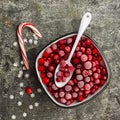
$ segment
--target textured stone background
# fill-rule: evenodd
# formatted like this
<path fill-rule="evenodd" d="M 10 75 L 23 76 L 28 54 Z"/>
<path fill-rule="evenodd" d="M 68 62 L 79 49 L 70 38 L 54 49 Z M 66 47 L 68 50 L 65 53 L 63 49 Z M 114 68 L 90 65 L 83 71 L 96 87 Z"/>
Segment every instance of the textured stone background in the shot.
<path fill-rule="evenodd" d="M 11 120 L 11 115 L 15 114 L 18 120 L 67 120 L 120 120 L 120 0 L 0 0 L 0 120 Z M 43 91 L 39 95 L 36 91 L 37 87 L 41 87 L 39 82 L 37 81 L 37 77 L 35 73 L 34 65 L 34 61 L 39 51 L 45 46 L 52 41 L 61 36 L 73 32 L 77 32 L 79 25 L 80 19 L 85 12 L 91 11 L 93 17 L 92 21 L 86 32 L 88 34 L 93 38 L 102 49 L 105 55 L 110 67 L 111 71 L 111 81 L 109 85 L 105 91 L 93 100 L 83 105 L 68 109 L 61 108 L 54 104 Z M 22 66 L 14 67 L 13 64 L 21 61 L 20 53 L 19 52 L 19 48 L 13 46 L 13 42 L 17 41 L 16 30 L 19 24 L 26 21 L 29 21 L 35 24 L 40 31 L 43 36 L 43 40 L 39 41 L 37 46 L 33 45 L 26 44 L 27 48 L 27 53 L 30 61 L 31 69 L 29 72 L 31 77 L 29 79 L 23 78 L 17 78 L 18 71 L 22 69 Z M 28 85 L 33 87 L 33 90 L 36 96 L 35 98 L 31 98 L 25 94 L 22 98 L 18 92 L 25 89 L 19 87 L 19 82 L 24 82 L 25 87 Z M 39 102 L 39 107 L 34 108 L 33 110 L 29 110 L 28 107 L 29 104 L 34 104 L 35 101 Z M 32 32 L 27 29 L 23 30 L 24 38 L 28 36 L 32 38 Z M 9 97 L 10 94 L 14 94 L 15 98 L 14 100 L 10 100 Z M 18 101 L 22 101 L 23 105 L 20 107 L 16 106 Z M 22 114 L 24 111 L 27 113 L 27 117 L 23 118 Z"/>

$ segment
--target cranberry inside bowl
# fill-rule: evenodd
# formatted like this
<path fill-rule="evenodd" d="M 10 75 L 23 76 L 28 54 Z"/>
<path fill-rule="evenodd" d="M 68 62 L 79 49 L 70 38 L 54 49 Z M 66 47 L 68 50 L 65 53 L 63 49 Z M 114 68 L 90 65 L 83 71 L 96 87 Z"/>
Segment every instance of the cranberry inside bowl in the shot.
<path fill-rule="evenodd" d="M 60 88 L 58 88 L 55 84 L 54 76 L 57 65 L 63 60 L 67 60 L 68 57 L 73 45 L 76 38 L 77 34 L 71 34 L 63 37 L 50 44 L 41 51 L 38 56 L 36 60 L 36 69 L 39 80 L 48 96 L 52 99 L 53 102 L 62 107 L 71 107 L 82 104 L 90 100 L 100 93 L 108 85 L 110 78 L 110 72 L 109 67 L 103 54 L 101 51 L 93 41 L 88 36 L 84 35 L 81 38 L 77 46 L 74 54 L 71 60 L 71 62 L 75 69 L 73 74 L 70 80 L 64 87 Z M 63 80 L 61 76 L 65 76 L 66 72 L 63 72 L 59 79 L 57 80 L 59 81 Z"/>

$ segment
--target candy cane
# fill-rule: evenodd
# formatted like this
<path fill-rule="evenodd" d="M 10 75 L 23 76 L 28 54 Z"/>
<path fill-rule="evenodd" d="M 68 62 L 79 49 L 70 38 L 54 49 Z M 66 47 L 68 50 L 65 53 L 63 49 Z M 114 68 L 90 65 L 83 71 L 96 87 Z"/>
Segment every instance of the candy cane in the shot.
<path fill-rule="evenodd" d="M 33 24 L 28 22 L 23 22 L 25 23 L 21 23 L 18 28 L 17 32 L 19 45 L 20 45 L 20 49 L 22 56 L 23 60 L 26 70 L 30 69 L 29 68 L 28 60 L 25 49 L 24 44 L 23 38 L 22 35 L 22 30 L 24 27 L 28 27 L 31 28 L 34 33 L 35 33 L 38 38 L 41 38 L 42 36 L 38 30 L 37 30 Z"/>

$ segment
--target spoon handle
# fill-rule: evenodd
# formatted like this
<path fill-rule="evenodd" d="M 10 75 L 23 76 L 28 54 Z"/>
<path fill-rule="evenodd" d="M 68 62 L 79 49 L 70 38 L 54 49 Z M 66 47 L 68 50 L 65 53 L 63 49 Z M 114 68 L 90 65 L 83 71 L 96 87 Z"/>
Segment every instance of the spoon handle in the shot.
<path fill-rule="evenodd" d="M 87 12 L 87 14 L 86 12 L 82 18 L 81 23 L 79 29 L 78 34 L 73 46 L 67 61 L 70 61 L 73 55 L 77 45 L 81 37 L 86 29 L 90 22 L 92 17 L 91 14 L 92 13 Z"/>

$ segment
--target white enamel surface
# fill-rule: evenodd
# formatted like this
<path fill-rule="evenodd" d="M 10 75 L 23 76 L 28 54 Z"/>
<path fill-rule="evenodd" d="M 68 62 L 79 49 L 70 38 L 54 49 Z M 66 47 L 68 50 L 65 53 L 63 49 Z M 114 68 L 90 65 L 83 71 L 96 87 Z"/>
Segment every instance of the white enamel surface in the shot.
<path fill-rule="evenodd" d="M 102 56 L 105 63 L 108 74 L 108 78 L 103 86 L 97 90 L 94 94 L 89 96 L 81 102 L 75 102 L 71 104 L 68 106 L 61 103 L 57 102 L 53 96 L 47 91 L 46 87 L 42 82 L 42 80 L 40 76 L 39 77 L 38 64 L 38 60 L 41 56 L 42 58 L 42 55 L 46 48 L 50 47 L 51 45 L 59 41 L 59 40 L 74 36 L 74 35 L 78 35 L 76 34 L 72 34 L 68 35 L 57 40 L 46 47 L 41 51 L 37 57 L 35 65 L 36 67 L 36 71 L 40 82 L 48 96 L 51 98 L 53 102 L 62 107 L 67 107 L 65 108 L 71 107 L 82 104 L 88 101 L 89 100 L 90 100 L 94 97 L 99 93 L 103 91 L 102 90 L 106 87 L 109 82 L 110 78 L 110 72 L 109 67 L 104 56 L 103 55 L 101 51 L 91 39 L 92 42 L 99 51 L 101 55 Z"/>

